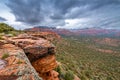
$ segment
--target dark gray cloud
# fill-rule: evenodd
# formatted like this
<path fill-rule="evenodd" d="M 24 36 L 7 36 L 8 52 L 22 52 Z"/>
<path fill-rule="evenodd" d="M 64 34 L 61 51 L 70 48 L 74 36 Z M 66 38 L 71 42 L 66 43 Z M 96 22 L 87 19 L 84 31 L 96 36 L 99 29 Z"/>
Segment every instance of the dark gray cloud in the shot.
<path fill-rule="evenodd" d="M 76 19 L 85 18 L 89 18 L 92 20 L 88 22 L 86 22 L 86 24 L 87 26 L 92 25 L 93 27 L 96 26 L 106 26 L 111 24 L 112 22 L 112 26 L 117 25 L 115 24 L 113 25 L 115 22 L 119 23 L 119 21 L 120 17 L 118 12 L 120 12 L 120 0 L 86 0 L 10 0 L 7 2 L 7 6 L 11 9 L 11 12 L 15 15 L 16 21 L 19 21 L 27 24 L 34 25 L 40 25 L 57 26 L 64 26 L 66 24 L 65 21 L 67 19 Z M 103 18 L 107 18 L 105 19 L 108 20 L 108 22 L 105 23 Z M 97 20 L 98 23 L 94 23 L 93 19 L 94 20 L 98 19 Z M 110 16 L 113 16 L 112 20 L 109 20 Z M 114 18 L 114 17 L 116 17 L 117 15 L 118 19 Z M 102 22 L 104 23 L 99 23 Z M 114 12 L 111 12 L 112 11 Z M 109 13 L 110 12 L 112 13 Z"/>
<path fill-rule="evenodd" d="M 0 17 L 0 21 L 6 21 L 6 19 L 2 17 Z"/>
<path fill-rule="evenodd" d="M 7 5 L 11 10 L 11 11 L 15 16 L 17 21 L 24 22 L 24 23 L 33 24 L 38 23 L 42 20 L 40 19 L 43 19 L 43 16 L 41 14 L 41 7 L 40 2 L 36 2 L 39 0 L 10 0 L 10 3 L 9 1 Z"/>

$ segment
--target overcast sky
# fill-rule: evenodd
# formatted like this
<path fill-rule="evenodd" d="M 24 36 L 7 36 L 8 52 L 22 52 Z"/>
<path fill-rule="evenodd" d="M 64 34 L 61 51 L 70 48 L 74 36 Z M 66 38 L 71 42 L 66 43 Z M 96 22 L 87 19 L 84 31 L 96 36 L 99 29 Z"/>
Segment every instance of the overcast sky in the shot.
<path fill-rule="evenodd" d="M 0 22 L 4 22 L 9 24 L 13 26 L 18 29 L 22 29 L 35 26 L 35 25 L 48 26 L 56 27 L 61 28 L 86 28 L 97 27 L 110 29 L 113 28 L 120 29 L 120 0 L 0 0 Z"/>

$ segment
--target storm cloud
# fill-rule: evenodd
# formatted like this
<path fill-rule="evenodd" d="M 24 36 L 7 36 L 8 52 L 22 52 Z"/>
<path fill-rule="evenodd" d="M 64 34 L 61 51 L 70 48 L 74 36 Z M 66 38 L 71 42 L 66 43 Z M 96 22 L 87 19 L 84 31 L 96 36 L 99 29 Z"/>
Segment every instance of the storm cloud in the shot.
<path fill-rule="evenodd" d="M 63 28 L 67 26 L 69 28 L 70 26 L 70 28 L 74 27 L 73 28 L 77 26 L 78 28 L 83 27 L 119 27 L 120 23 L 120 15 L 119 17 L 120 11 L 120 0 L 7 0 L 9 1 L 5 4 L 11 9 L 11 13 L 13 13 L 17 21 L 30 25 L 37 25 L 54 26 L 59 26 L 63 27 Z M 72 19 L 78 19 L 78 23 L 75 23 L 74 26 L 68 25 L 70 24 L 69 20 L 71 20 Z M 79 19 L 83 19 L 86 21 L 79 21 Z M 68 20 L 69 21 L 67 23 L 66 20 Z"/>

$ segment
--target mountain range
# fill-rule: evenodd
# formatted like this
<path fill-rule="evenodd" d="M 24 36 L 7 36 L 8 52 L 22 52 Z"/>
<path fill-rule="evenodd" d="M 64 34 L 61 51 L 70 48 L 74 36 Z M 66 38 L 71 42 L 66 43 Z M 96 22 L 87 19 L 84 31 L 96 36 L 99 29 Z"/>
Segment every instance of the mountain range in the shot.
<path fill-rule="evenodd" d="M 77 29 L 69 29 L 57 28 L 53 27 L 41 26 L 36 26 L 38 27 L 28 28 L 30 29 L 26 29 L 24 30 L 31 31 L 40 31 L 49 32 L 47 31 L 51 32 L 55 32 L 61 35 L 69 36 L 74 35 L 78 36 L 82 35 L 86 36 L 84 35 L 97 36 L 116 36 L 116 37 L 120 36 L 120 30 L 116 29 L 108 29 L 98 28 L 94 27 L 96 28 L 91 28 Z"/>

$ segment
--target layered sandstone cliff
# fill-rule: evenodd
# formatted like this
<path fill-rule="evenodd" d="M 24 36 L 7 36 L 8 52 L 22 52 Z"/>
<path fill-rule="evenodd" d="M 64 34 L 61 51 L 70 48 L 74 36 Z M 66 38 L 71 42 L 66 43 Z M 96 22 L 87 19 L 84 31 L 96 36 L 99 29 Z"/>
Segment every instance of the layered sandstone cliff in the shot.
<path fill-rule="evenodd" d="M 55 47 L 51 42 L 46 39 L 41 37 L 42 36 L 31 35 L 26 34 L 22 34 L 15 37 L 4 37 L 5 40 L 1 40 L 0 43 L 0 80 L 41 80 L 41 77 L 44 80 L 59 80 L 58 76 L 59 74 L 55 71 L 54 70 L 57 66 L 57 62 L 55 56 Z"/>
<path fill-rule="evenodd" d="M 12 44 L 6 43 L 7 44 L 0 45 L 0 63 L 3 63 L 1 64 L 0 65 L 0 80 L 41 80 L 40 76 L 39 78 L 38 75 L 35 70 L 31 65 L 27 57 L 24 52 L 21 48 L 17 47 L 16 46 Z"/>

